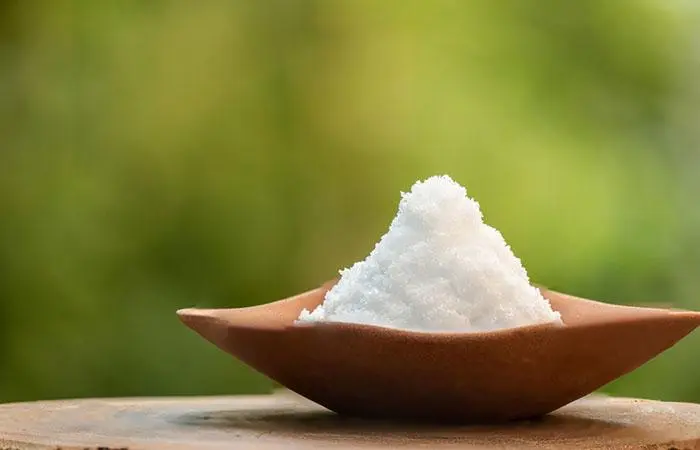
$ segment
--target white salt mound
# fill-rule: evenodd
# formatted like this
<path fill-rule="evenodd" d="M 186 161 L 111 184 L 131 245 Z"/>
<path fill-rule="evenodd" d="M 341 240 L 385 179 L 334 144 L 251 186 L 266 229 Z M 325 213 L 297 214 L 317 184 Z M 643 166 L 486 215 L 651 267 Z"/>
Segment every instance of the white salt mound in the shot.
<path fill-rule="evenodd" d="M 530 283 L 525 269 L 497 230 L 485 224 L 478 203 L 468 197 L 465 189 L 447 176 L 436 176 L 414 184 L 409 193 L 403 193 L 398 212 L 389 229 L 367 258 L 340 272 L 342 278 L 326 295 L 323 303 L 311 312 L 303 310 L 299 322 L 347 322 L 421 331 L 471 332 L 488 331 L 549 322 L 561 323 L 560 316 Z"/>

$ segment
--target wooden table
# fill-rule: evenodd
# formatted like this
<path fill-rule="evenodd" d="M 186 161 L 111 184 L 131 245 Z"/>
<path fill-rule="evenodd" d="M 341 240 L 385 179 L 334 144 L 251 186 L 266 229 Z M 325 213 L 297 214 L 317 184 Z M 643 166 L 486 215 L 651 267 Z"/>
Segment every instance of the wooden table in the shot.
<path fill-rule="evenodd" d="M 502 449 L 506 448 L 583 449 L 603 448 L 622 449 L 700 449 L 700 405 L 596 396 L 580 400 L 542 419 L 505 425 L 451 426 L 389 423 L 339 417 L 316 405 L 290 394 L 262 396 L 158 398 L 67 400 L 0 405 L 0 449 L 164 449 L 168 450 L 217 449 L 291 450 L 322 449 Z"/>

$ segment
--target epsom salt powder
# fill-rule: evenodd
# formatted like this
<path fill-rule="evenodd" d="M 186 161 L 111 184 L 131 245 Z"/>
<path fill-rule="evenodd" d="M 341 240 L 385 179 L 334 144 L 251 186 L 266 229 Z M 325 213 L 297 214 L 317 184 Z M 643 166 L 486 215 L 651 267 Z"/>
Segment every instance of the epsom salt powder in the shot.
<path fill-rule="evenodd" d="M 349 322 L 420 331 L 449 331 L 460 332 L 487 331 L 550 322 L 561 323 L 560 316 L 530 283 L 525 269 L 497 230 L 485 224 L 478 203 L 468 197 L 465 189 L 447 176 L 434 176 L 422 182 L 416 182 L 409 193 L 403 193 L 398 212 L 389 229 L 367 258 L 342 271 L 340 280 L 326 295 L 323 303 L 311 312 L 303 310 L 299 322 Z"/>

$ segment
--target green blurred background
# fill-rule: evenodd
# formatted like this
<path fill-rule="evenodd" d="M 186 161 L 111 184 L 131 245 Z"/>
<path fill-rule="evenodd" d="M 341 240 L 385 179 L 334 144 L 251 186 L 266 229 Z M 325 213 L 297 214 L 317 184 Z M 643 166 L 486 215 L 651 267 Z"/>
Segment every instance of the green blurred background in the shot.
<path fill-rule="evenodd" d="M 178 322 L 173 311 L 186 306 L 219 307 L 264 303 L 313 287 L 367 254 L 393 218 L 401 191 L 429 175 L 449 173 L 480 201 L 488 222 L 501 230 L 537 282 L 567 292 L 618 303 L 664 303 L 700 310 L 700 235 L 698 130 L 700 55 L 693 46 L 697 23 L 689 3 L 645 0 L 550 1 L 484 0 L 460 1 L 50 1 L 0 1 L 0 401 L 92 396 L 260 393 L 268 391 L 272 383 L 198 338 Z M 615 394 L 700 402 L 700 331 L 638 370 L 604 389 Z"/>

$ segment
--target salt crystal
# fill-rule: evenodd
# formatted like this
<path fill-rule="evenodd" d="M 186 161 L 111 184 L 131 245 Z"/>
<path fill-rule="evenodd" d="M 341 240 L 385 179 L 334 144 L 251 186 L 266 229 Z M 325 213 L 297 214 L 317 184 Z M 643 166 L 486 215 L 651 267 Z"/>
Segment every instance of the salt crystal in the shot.
<path fill-rule="evenodd" d="M 340 322 L 364 324 L 419 331 L 471 332 L 488 331 L 542 323 L 561 323 L 560 316 L 538 290 L 530 284 L 526 270 L 507 244 L 499 231 L 484 223 L 479 204 L 467 196 L 466 189 L 447 176 L 434 176 L 422 182 L 416 182 L 409 193 L 402 193 L 398 211 L 387 232 L 366 259 L 340 272 L 341 279 L 326 295 L 323 303 L 311 312 L 303 309 L 298 322 Z"/>

